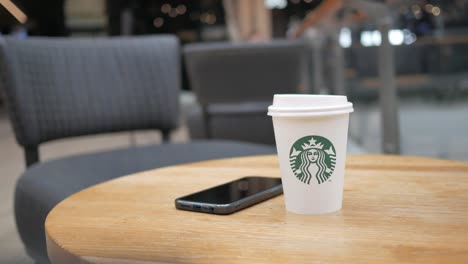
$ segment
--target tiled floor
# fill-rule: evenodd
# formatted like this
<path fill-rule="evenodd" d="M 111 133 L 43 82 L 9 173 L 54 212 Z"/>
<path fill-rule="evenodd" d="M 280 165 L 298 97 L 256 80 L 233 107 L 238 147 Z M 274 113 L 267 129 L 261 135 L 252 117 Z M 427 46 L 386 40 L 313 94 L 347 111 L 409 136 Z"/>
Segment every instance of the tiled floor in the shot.
<path fill-rule="evenodd" d="M 462 160 L 468 160 L 468 122 L 466 122 L 468 113 L 468 103 L 462 102 L 448 104 L 432 103 L 416 101 L 405 101 L 400 104 L 400 123 L 402 135 L 402 146 L 403 154 L 412 155 L 419 155 Z M 21 149 L 17 146 L 4 110 L 0 108 L 0 263 L 33 263 L 25 254 L 16 232 L 12 210 L 14 185 L 17 178 L 24 169 L 23 160 Z M 125 133 L 87 137 L 52 142 L 44 145 L 40 150 L 43 159 L 51 159 L 71 154 L 80 153 L 126 146 L 133 144 L 148 144 L 160 142 L 160 135 L 156 132 L 138 132 L 133 134 Z M 352 137 L 359 140 L 368 151 L 378 153 L 380 149 L 379 109 L 377 105 L 364 105 L 356 104 L 350 124 L 350 133 Z M 173 141 L 183 141 L 188 140 L 187 129 L 184 126 L 173 134 Z M 194 103 L 193 97 L 185 93 L 182 97 L 182 103 L 183 109 Z"/>

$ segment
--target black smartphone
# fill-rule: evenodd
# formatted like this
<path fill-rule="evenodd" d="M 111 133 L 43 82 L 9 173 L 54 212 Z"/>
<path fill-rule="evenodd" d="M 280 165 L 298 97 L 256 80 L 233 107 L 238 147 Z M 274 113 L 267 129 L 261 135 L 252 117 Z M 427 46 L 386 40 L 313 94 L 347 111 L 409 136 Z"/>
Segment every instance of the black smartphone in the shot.
<path fill-rule="evenodd" d="M 260 177 L 250 176 L 239 179 L 195 193 L 176 199 L 175 204 L 177 209 L 216 214 L 230 214 L 268 199 L 276 196 L 282 194 L 282 184 L 280 178 Z"/>

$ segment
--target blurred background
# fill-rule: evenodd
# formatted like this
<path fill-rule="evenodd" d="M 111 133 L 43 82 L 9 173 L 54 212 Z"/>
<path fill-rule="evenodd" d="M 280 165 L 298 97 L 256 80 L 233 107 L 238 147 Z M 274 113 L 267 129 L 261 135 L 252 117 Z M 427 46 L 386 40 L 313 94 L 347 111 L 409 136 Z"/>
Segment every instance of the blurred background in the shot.
<path fill-rule="evenodd" d="M 374 1 L 343 1 L 328 15 L 320 18 L 300 34 L 296 34 L 315 10 L 321 8 L 326 0 L 263 0 L 259 1 L 227 0 L 41 0 L 0 0 L 0 37 L 23 39 L 37 36 L 70 38 L 172 34 L 179 38 L 185 52 L 181 67 L 182 83 L 179 101 L 181 105 L 180 126 L 171 135 L 171 142 L 187 142 L 210 134 L 200 120 L 206 110 L 199 81 L 194 81 L 196 72 L 190 57 L 193 52 L 205 47 L 218 49 L 215 43 L 228 43 L 268 49 L 268 42 L 279 42 L 294 38 L 305 46 L 305 51 L 300 56 L 308 65 L 296 70 L 306 77 L 294 91 L 304 93 L 346 94 L 356 107 L 350 122 L 350 137 L 360 152 L 416 155 L 468 161 L 468 28 L 468 0 Z M 21 149 L 15 142 L 15 137 L 9 121 L 3 89 L 0 83 L 0 263 L 33 263 L 24 252 L 14 226 L 12 203 L 15 182 L 25 167 Z M 59 158 L 67 155 L 121 147 L 162 143 L 162 134 L 152 131 L 131 131 L 54 141 L 41 146 L 41 157 L 45 160 Z M 274 143 L 257 139 L 263 137 L 250 138 L 226 132 L 226 121 L 212 119 L 216 137 L 263 143 Z M 267 74 L 258 72 L 258 78 L 272 78 L 292 70 L 285 66 Z M 225 78 L 223 71 L 205 70 L 203 80 Z M 249 92 L 239 88 L 239 96 L 249 102 Z M 249 85 L 250 79 L 235 84 L 240 87 Z M 223 94 L 223 86 L 209 92 Z M 266 108 L 262 108 L 261 116 L 266 113 Z M 209 48 L 206 54 L 215 54 Z M 270 57 L 278 56 L 271 52 Z"/>
<path fill-rule="evenodd" d="M 468 88 L 466 73 L 468 69 L 468 1 L 463 0 L 403 1 L 370 1 L 388 6 L 392 22 L 391 28 L 388 33 L 389 41 L 394 47 L 394 60 L 399 103 L 401 142 L 401 153 L 468 160 L 468 138 L 462 136 L 467 128 L 460 121 L 468 106 L 465 101 Z M 28 18 L 15 18 L 15 9 L 5 0 L 0 7 L 1 20 L 0 24 L 2 34 L 25 38 L 29 36 L 56 36 L 73 37 L 115 35 L 142 35 L 168 33 L 177 35 L 183 44 L 203 42 L 228 41 L 230 37 L 228 15 L 224 4 L 230 1 L 212 0 L 189 1 L 177 0 L 170 1 L 140 0 L 129 1 L 119 0 L 58 0 L 36 1 L 12 1 Z M 355 104 L 361 105 L 353 116 L 357 120 L 351 123 L 351 134 L 367 151 L 380 152 L 381 135 L 378 108 L 377 51 L 382 41 L 382 35 L 379 30 L 378 19 L 364 12 L 365 18 L 359 21 L 340 21 L 339 45 L 343 48 L 345 62 L 345 88 L 347 94 Z M 262 26 L 271 28 L 270 37 L 274 39 L 286 38 L 288 32 L 303 20 L 307 13 L 320 5 L 321 0 L 264 0 L 264 10 L 257 9 L 259 16 L 267 12 L 269 17 Z M 194 98 L 185 73 L 184 78 L 184 103 L 190 103 Z M 325 89 L 334 84 L 324 76 L 310 82 Z M 323 50 L 323 64 L 333 64 L 333 56 Z M 246 20 L 249 15 L 240 13 L 239 20 Z M 332 75 L 325 69 L 323 75 Z M 356 10 L 360 7 L 350 7 Z"/>

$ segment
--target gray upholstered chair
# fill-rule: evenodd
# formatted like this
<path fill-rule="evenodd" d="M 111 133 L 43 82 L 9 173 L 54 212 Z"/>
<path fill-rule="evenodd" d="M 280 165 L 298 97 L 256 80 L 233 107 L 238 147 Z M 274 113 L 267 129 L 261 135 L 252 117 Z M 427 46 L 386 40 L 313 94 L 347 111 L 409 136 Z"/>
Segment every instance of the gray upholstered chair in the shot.
<path fill-rule="evenodd" d="M 188 118 L 190 131 L 192 138 L 212 138 L 233 139 L 259 143 L 274 144 L 274 136 L 271 118 L 266 115 L 268 105 L 272 103 L 273 93 L 294 93 L 303 92 L 308 85 L 306 72 L 307 68 L 307 59 L 306 48 L 303 42 L 282 40 L 260 43 L 233 44 L 229 43 L 195 44 L 187 45 L 184 50 L 184 55 L 191 87 L 195 93 L 201 107 L 192 111 Z"/>
<path fill-rule="evenodd" d="M 271 104 L 274 93 L 298 93 L 310 91 L 308 52 L 305 43 L 298 41 L 291 41 L 281 40 L 272 42 L 235 44 L 229 43 L 193 44 L 185 46 L 184 53 L 190 83 L 200 105 L 193 108 L 189 113 L 188 120 L 190 133 L 192 138 L 210 138 L 239 140 L 272 145 L 275 143 L 271 117 L 267 116 L 267 107 Z M 365 151 L 353 142 L 349 140 L 348 153 L 361 153 Z"/>
<path fill-rule="evenodd" d="M 10 115 L 17 141 L 24 149 L 28 168 L 18 180 L 15 195 L 15 212 L 17 227 L 28 254 L 38 262 L 48 262 L 44 231 L 44 221 L 49 211 L 59 202 L 73 193 L 94 184 L 128 174 L 158 167 L 215 158 L 274 153 L 274 147 L 228 141 L 206 141 L 181 144 L 164 144 L 155 146 L 135 147 L 85 155 L 79 155 L 51 161 L 39 162 L 39 145 L 54 139 L 91 134 L 146 129 L 161 130 L 167 143 L 171 131 L 177 127 L 179 118 L 178 100 L 180 85 L 180 47 L 176 38 L 169 36 L 160 37 L 77 39 L 51 39 L 39 38 L 24 40 L 0 39 L 1 51 L 6 80 L 5 86 Z"/>

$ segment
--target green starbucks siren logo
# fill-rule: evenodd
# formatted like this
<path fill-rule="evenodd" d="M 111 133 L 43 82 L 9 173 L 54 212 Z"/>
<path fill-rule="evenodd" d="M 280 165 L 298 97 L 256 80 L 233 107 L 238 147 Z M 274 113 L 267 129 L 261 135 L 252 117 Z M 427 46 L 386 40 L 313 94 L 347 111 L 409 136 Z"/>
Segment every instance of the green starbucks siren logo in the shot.
<path fill-rule="evenodd" d="M 336 150 L 332 143 L 327 139 L 320 136 L 313 135 L 311 136 L 306 136 L 296 141 L 291 148 L 290 153 L 290 165 L 292 170 L 297 178 L 308 185 L 314 176 L 318 183 L 320 184 L 328 180 L 331 176 L 335 168 L 336 160 Z"/>

